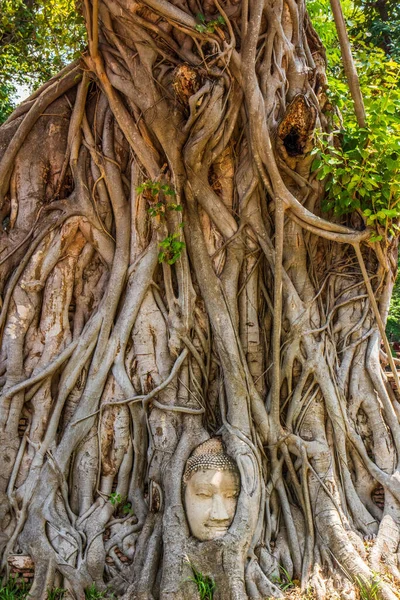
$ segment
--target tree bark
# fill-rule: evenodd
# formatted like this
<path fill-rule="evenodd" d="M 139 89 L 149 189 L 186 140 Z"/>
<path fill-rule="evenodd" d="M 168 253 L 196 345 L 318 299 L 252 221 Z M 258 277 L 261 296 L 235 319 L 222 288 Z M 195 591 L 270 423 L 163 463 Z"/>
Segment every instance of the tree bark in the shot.
<path fill-rule="evenodd" d="M 304 1 L 170 1 L 84 0 L 90 48 L 79 65 L 72 65 L 20 107 L 0 130 L 1 215 L 0 258 L 2 293 L 0 375 L 0 474 L 2 566 L 7 575 L 12 554 L 30 555 L 36 569 L 30 598 L 40 600 L 59 582 L 71 598 L 82 600 L 91 584 L 131 600 L 189 600 L 202 597 L 193 580 L 191 567 L 215 581 L 214 600 L 280 597 L 285 583 L 295 582 L 319 600 L 335 592 L 354 599 L 362 586 L 392 600 L 399 576 L 400 502 L 399 462 L 400 436 L 398 395 L 389 386 L 381 343 L 396 267 L 397 244 L 369 243 L 370 235 L 359 214 L 329 220 L 320 209 L 325 190 L 311 169 L 315 132 L 330 132 L 330 105 L 327 101 L 324 50 L 310 22 Z M 181 495 L 182 472 L 194 447 L 218 433 L 241 472 L 241 490 L 233 524 L 224 537 L 202 543 L 190 536 Z"/>

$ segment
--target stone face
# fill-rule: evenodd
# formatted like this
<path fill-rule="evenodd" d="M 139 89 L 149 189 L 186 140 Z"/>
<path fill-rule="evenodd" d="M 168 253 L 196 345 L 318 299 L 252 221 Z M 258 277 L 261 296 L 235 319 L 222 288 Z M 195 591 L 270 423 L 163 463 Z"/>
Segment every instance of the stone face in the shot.
<path fill-rule="evenodd" d="M 203 469 L 194 473 L 186 484 L 185 493 L 185 507 L 191 534 L 201 541 L 207 541 L 225 535 L 234 518 L 240 487 L 239 476 L 234 471 Z"/>

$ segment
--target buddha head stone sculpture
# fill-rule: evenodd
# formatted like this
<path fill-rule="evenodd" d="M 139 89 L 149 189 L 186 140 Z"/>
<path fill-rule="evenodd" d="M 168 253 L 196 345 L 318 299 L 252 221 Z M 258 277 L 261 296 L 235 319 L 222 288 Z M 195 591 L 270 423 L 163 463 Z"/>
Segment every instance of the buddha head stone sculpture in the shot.
<path fill-rule="evenodd" d="M 187 461 L 183 477 L 184 491 L 184 500 L 187 518 L 192 535 L 201 541 L 207 541 L 224 535 L 227 531 L 233 520 L 236 510 L 237 500 L 240 490 L 240 476 L 236 463 L 229 455 L 224 452 L 222 441 L 218 438 L 212 438 L 196 448 Z"/>

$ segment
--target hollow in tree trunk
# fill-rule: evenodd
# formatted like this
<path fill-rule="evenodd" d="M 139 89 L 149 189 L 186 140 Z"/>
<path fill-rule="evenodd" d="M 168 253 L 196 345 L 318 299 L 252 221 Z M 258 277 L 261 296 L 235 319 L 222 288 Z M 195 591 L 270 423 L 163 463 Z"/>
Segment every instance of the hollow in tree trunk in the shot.
<path fill-rule="evenodd" d="M 1 543 L 4 574 L 12 554 L 30 555 L 36 569 L 30 598 L 41 600 L 55 584 L 66 588 L 68 597 L 83 600 L 87 587 L 110 588 L 125 599 L 183 600 L 201 598 L 193 573 L 214 582 L 214 600 L 261 599 L 283 595 L 278 582 L 295 580 L 321 600 L 336 590 L 344 598 L 355 598 L 359 587 L 377 590 L 384 599 L 395 599 L 392 583 L 399 579 L 398 546 L 400 536 L 399 405 L 383 367 L 390 357 L 380 347 L 396 265 L 396 246 L 373 245 L 359 213 L 329 221 L 320 208 L 325 189 L 310 168 L 316 133 L 330 131 L 332 107 L 326 98 L 325 53 L 306 12 L 304 0 L 183 1 L 84 0 L 90 50 L 23 103 L 0 130 L 2 332 L 0 427 Z M 227 495 L 235 517 L 208 540 L 198 540 L 186 519 L 183 478 L 189 456 L 209 438 L 220 448 L 232 482 L 240 481 L 240 495 Z"/>

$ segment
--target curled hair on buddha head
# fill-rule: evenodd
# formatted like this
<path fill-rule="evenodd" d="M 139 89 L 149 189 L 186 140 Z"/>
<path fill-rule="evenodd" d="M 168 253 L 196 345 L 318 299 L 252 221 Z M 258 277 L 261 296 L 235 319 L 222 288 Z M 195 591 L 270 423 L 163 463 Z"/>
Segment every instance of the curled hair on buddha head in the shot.
<path fill-rule="evenodd" d="M 187 482 L 194 473 L 201 470 L 205 470 L 230 471 L 235 472 L 239 477 L 239 471 L 236 463 L 232 457 L 225 452 L 221 438 L 217 437 L 214 437 L 199 445 L 192 453 L 186 463 L 185 470 L 183 476 L 183 484 L 186 484 Z"/>

